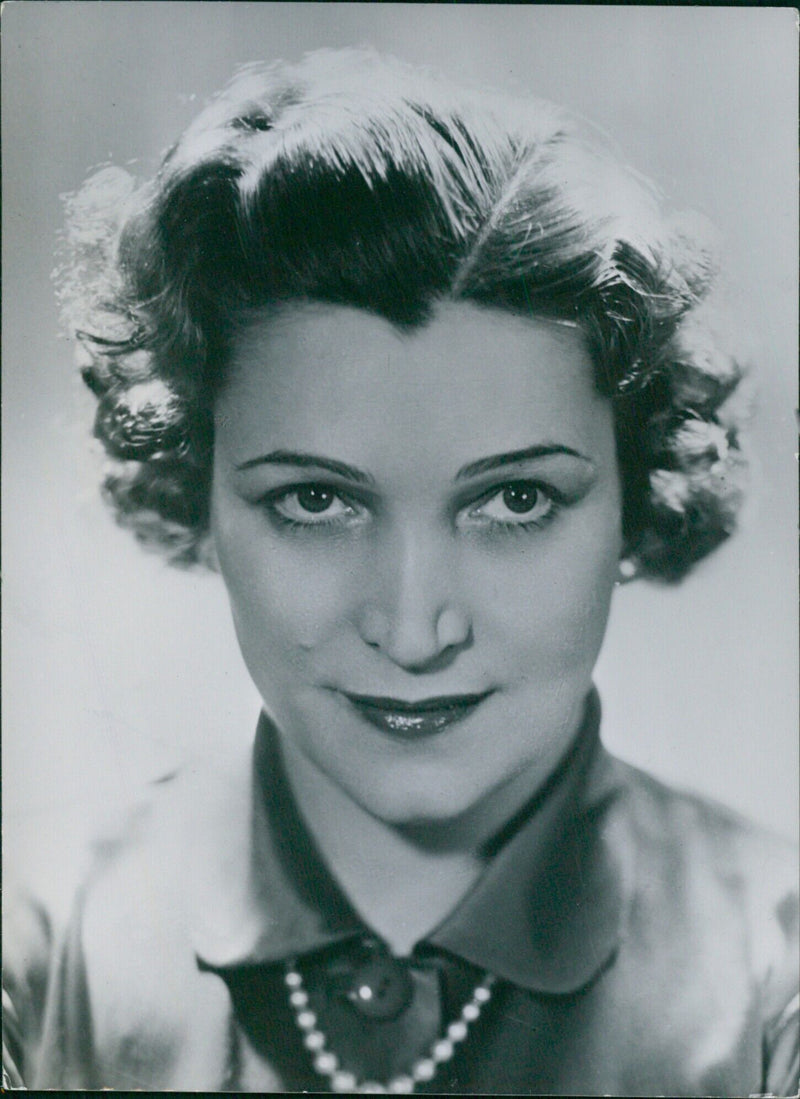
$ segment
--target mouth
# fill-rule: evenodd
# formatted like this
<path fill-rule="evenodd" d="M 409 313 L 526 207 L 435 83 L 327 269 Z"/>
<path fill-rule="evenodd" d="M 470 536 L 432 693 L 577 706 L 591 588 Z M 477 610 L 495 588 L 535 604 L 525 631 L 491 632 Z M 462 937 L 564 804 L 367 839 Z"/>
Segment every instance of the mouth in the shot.
<path fill-rule="evenodd" d="M 487 691 L 479 694 L 452 695 L 428 699 L 412 703 L 393 698 L 377 697 L 342 693 L 363 718 L 382 731 L 398 738 L 408 740 L 422 739 L 438 733 L 471 715 L 493 691 Z"/>

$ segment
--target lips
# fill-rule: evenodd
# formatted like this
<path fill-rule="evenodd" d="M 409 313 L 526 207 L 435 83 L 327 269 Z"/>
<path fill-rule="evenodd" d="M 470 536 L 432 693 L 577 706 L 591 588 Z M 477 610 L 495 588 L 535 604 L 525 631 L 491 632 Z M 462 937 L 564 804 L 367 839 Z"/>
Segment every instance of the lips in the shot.
<path fill-rule="evenodd" d="M 363 718 L 382 731 L 397 738 L 409 740 L 420 739 L 434 735 L 471 715 L 492 692 L 488 691 L 480 694 L 453 695 L 434 698 L 412 703 L 391 698 L 356 695 L 343 692 L 348 700 Z"/>

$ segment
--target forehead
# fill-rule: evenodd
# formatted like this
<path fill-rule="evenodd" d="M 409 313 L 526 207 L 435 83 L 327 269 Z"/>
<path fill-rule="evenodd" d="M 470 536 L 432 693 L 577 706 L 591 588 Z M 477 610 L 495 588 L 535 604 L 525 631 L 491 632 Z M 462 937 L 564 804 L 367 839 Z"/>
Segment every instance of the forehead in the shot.
<path fill-rule="evenodd" d="M 581 329 L 548 320 L 520 317 L 492 308 L 462 302 L 440 304 L 429 323 L 410 332 L 401 331 L 381 317 L 350 307 L 309 303 L 249 315 L 233 339 L 229 377 L 216 409 L 220 444 L 240 451 L 260 444 L 297 450 L 313 447 L 318 452 L 363 461 L 366 454 L 377 458 L 394 444 L 412 446 L 435 461 L 457 462 L 462 458 L 549 441 L 580 447 L 605 445 L 611 420 L 609 402 L 596 391 L 591 360 Z"/>

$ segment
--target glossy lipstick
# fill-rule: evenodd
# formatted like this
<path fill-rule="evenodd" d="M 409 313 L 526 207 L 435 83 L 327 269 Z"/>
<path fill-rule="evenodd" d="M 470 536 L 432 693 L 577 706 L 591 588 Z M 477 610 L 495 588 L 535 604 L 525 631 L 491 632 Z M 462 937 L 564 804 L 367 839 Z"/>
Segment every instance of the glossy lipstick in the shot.
<path fill-rule="evenodd" d="M 434 698 L 412 703 L 391 698 L 358 695 L 342 692 L 363 718 L 385 733 L 406 740 L 420 739 L 439 733 L 449 726 L 468 717 L 492 693 L 488 691 L 480 694 L 453 695 Z"/>

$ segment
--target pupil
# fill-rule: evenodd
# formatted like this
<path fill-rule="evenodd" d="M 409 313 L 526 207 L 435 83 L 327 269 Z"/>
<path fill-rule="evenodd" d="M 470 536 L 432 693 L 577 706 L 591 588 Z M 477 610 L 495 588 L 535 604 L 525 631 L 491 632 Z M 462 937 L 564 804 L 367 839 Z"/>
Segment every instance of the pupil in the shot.
<path fill-rule="evenodd" d="M 323 512 L 331 505 L 333 498 L 333 493 L 325 489 L 313 486 L 309 486 L 298 489 L 297 494 L 298 501 L 303 509 L 312 513 L 319 513 Z"/>
<path fill-rule="evenodd" d="M 507 487 L 503 494 L 503 503 L 510 511 L 520 514 L 530 511 L 535 505 L 538 494 L 536 487 L 532 485 L 516 485 Z"/>

